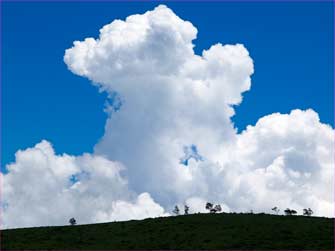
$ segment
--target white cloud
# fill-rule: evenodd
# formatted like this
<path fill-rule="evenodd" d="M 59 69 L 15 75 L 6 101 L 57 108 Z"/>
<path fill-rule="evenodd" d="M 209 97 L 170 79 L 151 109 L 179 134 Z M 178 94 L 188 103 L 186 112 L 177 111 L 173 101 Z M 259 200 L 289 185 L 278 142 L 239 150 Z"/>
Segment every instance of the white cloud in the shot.
<path fill-rule="evenodd" d="M 162 5 L 142 15 L 129 16 L 125 22 L 118 20 L 103 27 L 97 40 L 92 39 L 74 43 L 74 47 L 67 49 L 64 58 L 70 70 L 79 75 L 89 78 L 112 96 L 117 91 L 123 101 L 120 111 L 113 113 L 113 109 L 106 109 L 111 112 L 105 127 L 105 135 L 95 148 L 96 153 L 105 155 L 110 159 L 122 162 L 127 168 L 126 172 L 131 188 L 138 192 L 148 192 L 161 203 L 166 206 L 202 188 L 190 186 L 194 191 L 183 189 L 190 176 L 189 171 L 179 163 L 183 154 L 183 148 L 193 144 L 197 146 L 200 154 L 208 158 L 226 141 L 231 141 L 235 136 L 235 130 L 230 120 L 235 113 L 230 104 L 240 104 L 242 93 L 250 88 L 250 76 L 253 72 L 253 64 L 247 50 L 241 45 L 226 45 L 216 44 L 199 56 L 194 54 L 192 40 L 195 39 L 197 30 L 192 24 L 177 17 L 170 9 Z M 126 39 L 129 34 L 134 34 L 130 40 Z"/>
<path fill-rule="evenodd" d="M 333 130 L 330 126 L 320 123 L 318 114 L 312 110 L 294 110 L 289 114 L 283 114 L 275 113 L 260 119 L 255 126 L 250 126 L 240 135 L 238 135 L 237 147 L 231 151 L 236 153 L 239 163 L 236 165 L 241 166 L 241 171 L 237 174 L 242 184 L 237 189 L 244 189 L 244 193 L 248 194 L 253 206 L 262 209 L 263 205 L 277 204 L 284 208 L 292 205 L 301 212 L 303 207 L 309 207 L 313 208 L 317 215 L 323 215 L 332 216 L 334 196 L 333 190 L 334 178 L 333 172 L 334 162 L 333 157 L 334 149 Z"/>
<path fill-rule="evenodd" d="M 175 204 L 189 204 L 192 212 L 203 211 L 202 205 L 206 200 L 221 204 L 225 211 L 268 211 L 272 206 L 291 207 L 300 210 L 304 207 L 311 207 L 319 215 L 333 215 L 333 136 L 333 129 L 319 121 L 318 115 L 312 110 L 295 110 L 288 114 L 275 113 L 260 119 L 255 126 L 248 126 L 244 132 L 238 135 L 231 120 L 235 112 L 232 106 L 242 103 L 242 94 L 250 89 L 253 70 L 253 62 L 246 48 L 242 44 L 230 45 L 215 44 L 198 55 L 194 54 L 192 41 L 196 38 L 197 30 L 190 22 L 181 19 L 165 6 L 160 6 L 141 15 L 130 16 L 124 21 L 116 20 L 102 28 L 98 39 L 88 38 L 83 41 L 75 41 L 73 47 L 65 51 L 64 61 L 73 73 L 87 78 L 109 95 L 106 111 L 109 115 L 105 125 L 105 134 L 97 144 L 93 155 L 85 154 L 81 156 L 55 155 L 50 144 L 43 142 L 33 148 L 18 153 L 16 162 L 9 167 L 10 172 L 4 176 L 5 183 L 10 184 L 5 194 L 9 202 L 5 214 L 9 225 L 61 224 L 73 214 L 82 218 L 82 222 L 151 217 L 165 215 L 164 210 L 170 211 Z M 77 173 L 80 181 L 69 188 L 68 179 L 72 173 Z M 62 212 L 50 219 L 49 206 L 54 204 Z M 28 194 L 18 186 L 24 177 L 31 192 Z M 33 203 L 23 215 L 22 210 L 31 199 Z M 57 195 L 55 201 L 50 198 L 50 194 Z M 49 218 L 42 216 L 44 211 L 49 213 Z M 40 180 L 40 185 L 32 186 Z M 22 200 L 22 205 L 15 202 Z"/>
<path fill-rule="evenodd" d="M 112 206 L 109 211 L 105 212 L 106 211 L 98 211 L 96 217 L 96 222 L 106 222 L 116 220 L 142 219 L 153 217 L 162 216 L 168 216 L 169 214 L 164 212 L 164 210 L 161 206 L 154 202 L 149 193 L 143 193 L 139 195 L 134 203 L 132 203 L 125 201 L 118 200 L 112 203 Z"/>
<path fill-rule="evenodd" d="M 45 225 L 65 225 L 71 217 L 75 217 L 79 223 L 90 223 L 105 220 L 100 217 L 103 213 L 109 216 L 105 219 L 122 220 L 126 216 L 133 218 L 153 217 L 164 214 L 164 210 L 152 200 L 150 196 L 146 194 L 137 196 L 128 189 L 126 180 L 121 175 L 123 167 L 120 163 L 110 161 L 100 156 L 87 154 L 80 156 L 56 155 L 50 143 L 45 140 L 31 148 L 17 152 L 15 163 L 8 165 L 9 173 L 3 176 L 3 182 L 2 201 L 4 206 L 2 228 L 23 227 Z M 122 204 L 122 200 L 138 200 L 135 204 Z M 111 208 L 115 208 L 115 212 L 111 212 Z M 123 206 L 124 213 L 120 213 Z M 70 179 L 75 175 L 76 179 Z M 142 206 L 142 211 L 138 208 Z"/>

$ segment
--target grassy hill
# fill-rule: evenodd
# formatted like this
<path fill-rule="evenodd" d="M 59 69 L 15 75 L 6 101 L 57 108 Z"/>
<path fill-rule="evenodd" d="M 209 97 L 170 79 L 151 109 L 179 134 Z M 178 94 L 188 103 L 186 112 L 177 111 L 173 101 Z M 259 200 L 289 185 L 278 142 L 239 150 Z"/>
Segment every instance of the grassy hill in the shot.
<path fill-rule="evenodd" d="M 71 226 L 45 227 L 5 230 L 1 232 L 1 250 L 40 249 L 54 249 L 61 250 L 68 249 L 87 250 L 98 249 L 102 250 L 123 249 L 151 250 L 166 249 L 189 249 L 193 250 L 208 249 L 248 249 L 267 250 L 271 249 L 292 250 L 333 250 L 334 244 L 334 230 L 333 219 L 317 217 L 291 216 L 281 216 L 261 214 L 198 214 L 133 221 Z"/>

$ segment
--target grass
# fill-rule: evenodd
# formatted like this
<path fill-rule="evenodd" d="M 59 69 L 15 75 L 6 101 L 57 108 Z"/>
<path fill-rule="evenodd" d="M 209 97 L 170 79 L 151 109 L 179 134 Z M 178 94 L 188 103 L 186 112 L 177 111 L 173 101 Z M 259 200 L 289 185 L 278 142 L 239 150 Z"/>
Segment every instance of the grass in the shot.
<path fill-rule="evenodd" d="M 282 216 L 262 214 L 248 214 L 222 213 L 220 214 L 196 214 L 173 217 L 165 217 L 145 220 L 71 226 L 43 227 L 5 230 L 1 231 L 1 250 L 39 249 L 74 250 L 92 250 L 96 249 L 105 250 L 125 250 L 134 249 L 141 250 L 184 249 L 194 250 L 209 249 L 216 250 L 220 249 L 277 250 L 334 250 L 334 230 L 333 219 L 318 217 L 290 216 Z"/>

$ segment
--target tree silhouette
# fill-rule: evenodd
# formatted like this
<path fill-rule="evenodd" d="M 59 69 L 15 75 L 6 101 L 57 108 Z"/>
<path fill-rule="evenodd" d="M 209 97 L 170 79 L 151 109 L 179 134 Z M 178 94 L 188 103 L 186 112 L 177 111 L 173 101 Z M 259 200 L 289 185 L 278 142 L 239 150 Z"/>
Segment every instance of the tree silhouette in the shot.
<path fill-rule="evenodd" d="M 76 221 L 75 218 L 71 218 L 69 221 L 70 225 L 73 225 L 71 226 L 76 225 Z"/>
<path fill-rule="evenodd" d="M 284 209 L 284 213 L 287 215 L 293 215 L 297 214 L 297 211 L 296 211 L 292 209 L 292 210 L 288 208 L 285 210 Z"/>
<path fill-rule="evenodd" d="M 221 206 L 219 204 L 215 206 L 214 208 L 215 210 L 215 214 L 217 212 L 221 212 L 222 210 Z"/>
<path fill-rule="evenodd" d="M 189 206 L 185 205 L 184 208 L 184 214 L 187 215 L 189 214 Z"/>
<path fill-rule="evenodd" d="M 213 213 L 220 212 L 222 210 L 221 206 L 219 204 L 214 206 L 212 203 L 207 202 L 206 205 L 206 207 L 205 208 L 211 212 L 209 213 Z"/>
<path fill-rule="evenodd" d="M 272 210 L 277 214 L 278 214 L 280 210 L 279 209 L 278 207 L 275 207 L 270 210 Z"/>
<path fill-rule="evenodd" d="M 178 206 L 176 205 L 173 211 L 173 212 L 175 215 L 179 215 L 180 211 Z"/>
<path fill-rule="evenodd" d="M 312 209 L 308 208 L 309 209 L 303 209 L 303 215 L 306 216 L 311 216 L 313 213 Z"/>
<path fill-rule="evenodd" d="M 213 208 L 213 204 L 209 202 L 207 202 L 205 208 L 211 212 L 212 212 Z"/>

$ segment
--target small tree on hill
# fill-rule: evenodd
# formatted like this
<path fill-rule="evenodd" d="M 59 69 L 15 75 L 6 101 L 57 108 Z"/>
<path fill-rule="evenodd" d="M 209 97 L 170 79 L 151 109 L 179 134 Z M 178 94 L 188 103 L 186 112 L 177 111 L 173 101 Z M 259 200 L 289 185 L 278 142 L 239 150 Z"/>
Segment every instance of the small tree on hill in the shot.
<path fill-rule="evenodd" d="M 284 213 L 287 215 L 293 215 L 297 214 L 297 211 L 296 211 L 292 209 L 292 210 L 288 208 L 285 210 L 284 209 Z"/>
<path fill-rule="evenodd" d="M 213 209 L 213 204 L 208 202 L 207 201 L 205 208 L 210 211 Z"/>
<path fill-rule="evenodd" d="M 291 215 L 291 210 L 288 208 L 284 210 L 285 215 Z"/>
<path fill-rule="evenodd" d="M 71 226 L 76 225 L 76 221 L 75 218 L 71 218 L 69 221 L 70 225 L 73 225 Z"/>
<path fill-rule="evenodd" d="M 222 210 L 221 206 L 218 204 L 219 205 L 215 205 L 214 210 L 215 208 L 215 212 L 213 213 L 219 212 L 223 211 Z"/>
<path fill-rule="evenodd" d="M 309 209 L 303 209 L 303 215 L 306 216 L 311 216 L 313 213 L 312 209 L 308 208 Z"/>
<path fill-rule="evenodd" d="M 274 211 L 277 215 L 278 214 L 280 210 L 279 209 L 278 207 L 275 207 L 270 210 Z"/>
<path fill-rule="evenodd" d="M 212 203 L 207 202 L 206 205 L 206 209 L 210 211 L 210 213 L 214 213 L 222 211 L 222 209 L 220 205 L 219 204 L 214 206 Z"/>
<path fill-rule="evenodd" d="M 189 214 L 189 206 L 185 205 L 184 208 L 184 214 L 187 215 Z"/>
<path fill-rule="evenodd" d="M 173 211 L 174 214 L 178 216 L 180 212 L 179 207 L 176 205 Z"/>

